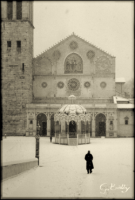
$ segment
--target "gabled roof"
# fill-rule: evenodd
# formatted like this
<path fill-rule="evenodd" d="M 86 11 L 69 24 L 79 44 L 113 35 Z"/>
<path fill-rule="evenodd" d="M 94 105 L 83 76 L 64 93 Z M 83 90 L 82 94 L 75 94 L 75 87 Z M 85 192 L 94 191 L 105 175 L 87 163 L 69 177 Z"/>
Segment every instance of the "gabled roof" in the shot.
<path fill-rule="evenodd" d="M 101 49 L 88 41 L 87 41 L 84 39 L 75 34 L 74 35 L 74 31 L 73 33 L 60 41 L 56 44 L 55 44 L 47 49 L 43 52 L 35 57 L 35 58 L 39 57 L 44 53 L 51 49 L 52 48 L 54 48 L 55 46 L 55 48 L 59 45 L 63 43 L 71 37 L 73 37 L 73 36 L 79 39 L 80 39 L 86 43 L 94 47 L 95 48 L 96 48 L 104 53 L 109 55 L 110 56 L 115 58 L 115 56 L 113 56 L 107 52 Z"/>

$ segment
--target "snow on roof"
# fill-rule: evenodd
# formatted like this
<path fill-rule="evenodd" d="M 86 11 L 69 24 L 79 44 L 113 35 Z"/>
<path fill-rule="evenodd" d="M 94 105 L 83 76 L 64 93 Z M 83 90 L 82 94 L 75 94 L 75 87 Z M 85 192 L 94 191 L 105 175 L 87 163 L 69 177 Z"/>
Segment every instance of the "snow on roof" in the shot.
<path fill-rule="evenodd" d="M 128 99 L 122 97 L 116 96 L 116 101 L 128 101 L 129 103 L 129 99 Z"/>
<path fill-rule="evenodd" d="M 125 83 L 125 78 L 123 77 L 119 78 L 116 78 L 115 82 L 119 83 L 123 83 L 121 82 Z"/>
<path fill-rule="evenodd" d="M 128 109 L 133 109 L 134 108 L 134 104 L 117 104 L 117 108 L 120 109 L 125 109 L 123 108 Z"/>

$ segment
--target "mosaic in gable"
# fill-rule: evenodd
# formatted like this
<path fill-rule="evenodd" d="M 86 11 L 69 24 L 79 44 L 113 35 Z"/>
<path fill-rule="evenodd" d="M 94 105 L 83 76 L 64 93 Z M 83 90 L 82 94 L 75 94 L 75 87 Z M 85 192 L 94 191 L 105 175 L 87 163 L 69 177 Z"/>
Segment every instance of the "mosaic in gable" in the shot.
<path fill-rule="evenodd" d="M 67 57 L 65 61 L 64 67 L 65 67 L 64 73 L 66 74 L 79 73 L 83 73 L 83 62 L 81 58 L 78 54 L 74 53 L 73 53 L 68 56 Z"/>

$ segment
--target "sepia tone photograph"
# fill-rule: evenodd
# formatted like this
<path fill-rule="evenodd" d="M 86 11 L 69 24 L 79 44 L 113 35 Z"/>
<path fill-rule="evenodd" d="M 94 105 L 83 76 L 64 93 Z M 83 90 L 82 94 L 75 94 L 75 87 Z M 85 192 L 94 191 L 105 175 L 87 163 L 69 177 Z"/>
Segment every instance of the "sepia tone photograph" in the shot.
<path fill-rule="evenodd" d="M 46 199 L 48 198 L 91 199 L 95 198 L 118 199 L 122 199 L 127 198 L 134 199 L 134 1 L 1 1 L 1 81 L 2 115 L 1 154 L 1 199 L 30 198 Z"/>

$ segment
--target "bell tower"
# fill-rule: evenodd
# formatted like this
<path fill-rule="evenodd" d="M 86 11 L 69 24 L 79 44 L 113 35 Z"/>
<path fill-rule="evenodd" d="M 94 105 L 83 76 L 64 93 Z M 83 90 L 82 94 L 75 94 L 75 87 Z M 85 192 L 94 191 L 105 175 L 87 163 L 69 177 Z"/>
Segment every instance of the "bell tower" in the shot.
<path fill-rule="evenodd" d="M 34 30 L 33 21 L 33 1 L 1 1 L 2 25 L 1 24 L 2 30 L 2 71 L 1 69 L 2 75 L 2 121 L 3 127 L 2 125 L 3 134 L 12 135 L 25 135 L 26 127 L 27 114 L 26 113 L 26 104 L 31 103 L 32 101 L 32 71 L 33 49 L 33 28 Z"/>

